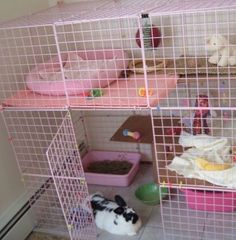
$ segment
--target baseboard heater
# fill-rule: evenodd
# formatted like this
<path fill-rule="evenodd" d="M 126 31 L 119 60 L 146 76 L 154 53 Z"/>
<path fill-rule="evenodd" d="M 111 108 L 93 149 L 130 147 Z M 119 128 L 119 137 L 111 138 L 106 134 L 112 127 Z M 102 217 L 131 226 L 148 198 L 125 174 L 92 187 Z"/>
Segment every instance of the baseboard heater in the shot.
<path fill-rule="evenodd" d="M 6 223 L 4 227 L 0 230 L 0 240 L 13 240 L 13 238 L 7 238 L 7 234 L 8 235 L 10 231 L 12 231 L 19 221 L 27 214 L 30 209 L 40 197 L 53 183 L 53 178 L 51 177 L 49 177 L 41 186 L 19 210 L 11 219 L 11 220 Z M 84 146 L 82 143 L 79 147 L 79 151 L 81 152 L 84 148 Z M 59 172 L 56 170 L 54 174 L 60 176 L 61 174 L 61 172 Z M 76 157 L 76 152 L 73 152 L 73 157 Z M 69 158 L 65 161 L 71 161 L 71 158 Z M 66 168 L 65 163 L 63 163 L 63 167 Z M 28 218 L 28 222 L 30 221 Z M 17 240 L 19 239 L 18 237 Z"/>
<path fill-rule="evenodd" d="M 0 231 L 0 240 L 6 240 L 4 239 L 14 240 L 7 237 L 9 234 L 16 226 L 21 220 L 28 212 L 30 209 L 40 197 L 50 186 L 53 182 L 53 180 L 51 177 L 46 180 L 46 181 L 30 198 L 18 211 L 4 226 Z M 21 238 L 16 238 L 19 239 Z"/>

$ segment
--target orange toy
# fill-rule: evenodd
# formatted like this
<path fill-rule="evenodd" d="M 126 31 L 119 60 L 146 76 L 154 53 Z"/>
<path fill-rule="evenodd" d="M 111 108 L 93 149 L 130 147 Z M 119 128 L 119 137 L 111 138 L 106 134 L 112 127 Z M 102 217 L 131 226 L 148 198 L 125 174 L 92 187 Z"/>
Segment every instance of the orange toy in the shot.
<path fill-rule="evenodd" d="M 146 90 L 146 88 L 142 87 L 143 88 L 139 88 L 138 91 L 138 95 L 142 97 L 146 97 L 148 93 L 148 96 L 152 96 L 153 94 L 153 90 L 152 89 Z"/>

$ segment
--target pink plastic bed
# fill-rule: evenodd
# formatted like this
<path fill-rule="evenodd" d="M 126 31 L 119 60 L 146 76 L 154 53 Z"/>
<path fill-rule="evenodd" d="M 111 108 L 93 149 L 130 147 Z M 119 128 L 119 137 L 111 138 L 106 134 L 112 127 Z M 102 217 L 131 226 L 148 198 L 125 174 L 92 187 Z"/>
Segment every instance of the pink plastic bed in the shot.
<path fill-rule="evenodd" d="M 61 56 L 65 81 L 63 81 L 63 76 L 60 68 L 59 57 L 55 57 L 44 63 L 37 65 L 26 77 L 26 84 L 29 90 L 33 91 L 33 92 L 45 95 L 51 95 L 62 96 L 67 94 L 70 95 L 76 95 L 85 94 L 95 88 L 104 88 L 119 78 L 121 71 L 127 68 L 129 61 L 127 53 L 119 49 L 109 50 L 83 51 L 64 53 Z"/>

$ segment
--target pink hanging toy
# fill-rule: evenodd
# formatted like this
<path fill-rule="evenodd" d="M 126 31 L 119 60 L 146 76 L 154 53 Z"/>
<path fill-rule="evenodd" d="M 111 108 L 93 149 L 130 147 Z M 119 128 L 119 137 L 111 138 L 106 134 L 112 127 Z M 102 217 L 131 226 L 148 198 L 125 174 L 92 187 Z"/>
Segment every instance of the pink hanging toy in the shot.
<path fill-rule="evenodd" d="M 209 134 L 210 131 L 207 123 L 206 119 L 210 114 L 208 96 L 206 95 L 198 95 L 196 100 L 195 107 L 199 108 L 199 109 L 195 111 L 194 115 L 193 126 L 193 135 L 205 133 L 205 134 Z"/>

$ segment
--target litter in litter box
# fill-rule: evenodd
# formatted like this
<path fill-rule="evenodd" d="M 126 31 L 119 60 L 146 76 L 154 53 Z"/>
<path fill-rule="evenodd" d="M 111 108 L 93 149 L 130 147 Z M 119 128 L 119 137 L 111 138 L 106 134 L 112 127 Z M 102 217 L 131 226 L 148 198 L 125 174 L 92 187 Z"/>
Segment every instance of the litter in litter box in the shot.
<path fill-rule="evenodd" d="M 127 161 L 113 160 L 104 160 L 102 161 L 96 161 L 89 164 L 86 170 L 86 172 L 99 173 L 108 174 L 123 175 L 128 174 L 133 165 L 133 164 Z"/>

